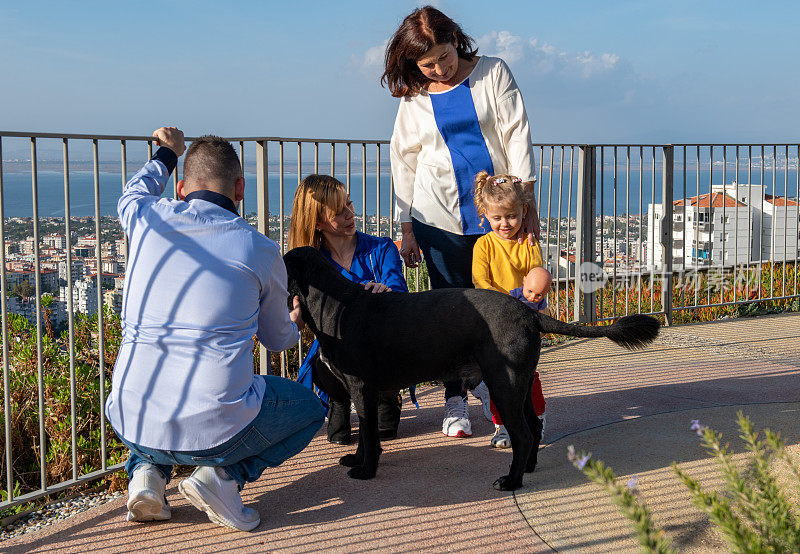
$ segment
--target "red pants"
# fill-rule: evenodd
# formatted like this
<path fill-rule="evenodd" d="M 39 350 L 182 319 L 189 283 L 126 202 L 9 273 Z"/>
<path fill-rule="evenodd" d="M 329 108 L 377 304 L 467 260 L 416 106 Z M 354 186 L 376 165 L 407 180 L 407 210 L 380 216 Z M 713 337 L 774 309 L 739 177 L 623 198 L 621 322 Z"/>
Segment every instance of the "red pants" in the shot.
<path fill-rule="evenodd" d="M 546 403 L 543 396 L 541 384 L 538 372 L 535 372 L 534 380 L 531 392 L 531 396 L 535 412 L 537 416 L 544 415 Z M 491 400 L 490 405 L 493 423 L 497 425 L 502 425 L 502 420 L 498 413 L 495 404 Z"/>

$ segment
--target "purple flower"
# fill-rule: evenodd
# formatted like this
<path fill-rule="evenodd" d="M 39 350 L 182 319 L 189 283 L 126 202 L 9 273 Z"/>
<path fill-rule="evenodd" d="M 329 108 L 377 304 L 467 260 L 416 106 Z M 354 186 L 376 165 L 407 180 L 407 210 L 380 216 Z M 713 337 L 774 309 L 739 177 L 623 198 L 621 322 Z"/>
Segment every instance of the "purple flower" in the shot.
<path fill-rule="evenodd" d="M 698 436 L 702 436 L 705 428 L 705 426 L 699 423 L 699 420 L 694 419 L 696 420 L 691 420 L 691 424 L 690 428 L 693 432 L 694 430 Z"/>
<path fill-rule="evenodd" d="M 583 469 L 587 463 L 591 456 L 591 453 L 585 455 L 581 457 L 576 451 L 573 445 L 569 445 L 567 449 L 567 458 L 575 467 L 579 469 Z"/>
<path fill-rule="evenodd" d="M 633 475 L 629 481 L 627 482 L 627 486 L 630 490 L 635 491 L 637 490 L 638 479 L 637 475 Z"/>

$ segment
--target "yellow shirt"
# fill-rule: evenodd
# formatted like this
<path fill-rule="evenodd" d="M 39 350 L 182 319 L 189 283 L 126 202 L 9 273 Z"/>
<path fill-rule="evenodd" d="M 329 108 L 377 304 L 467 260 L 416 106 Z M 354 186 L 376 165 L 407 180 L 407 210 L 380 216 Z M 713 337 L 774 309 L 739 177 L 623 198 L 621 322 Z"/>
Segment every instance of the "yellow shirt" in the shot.
<path fill-rule="evenodd" d="M 477 240 L 473 248 L 472 277 L 475 288 L 492 289 L 508 294 L 510 290 L 521 286 L 523 278 L 533 267 L 543 267 L 542 253 L 537 241 L 532 247 L 526 239 L 522 244 L 518 244 L 516 240 L 506 240 L 499 237 L 491 231 Z"/>

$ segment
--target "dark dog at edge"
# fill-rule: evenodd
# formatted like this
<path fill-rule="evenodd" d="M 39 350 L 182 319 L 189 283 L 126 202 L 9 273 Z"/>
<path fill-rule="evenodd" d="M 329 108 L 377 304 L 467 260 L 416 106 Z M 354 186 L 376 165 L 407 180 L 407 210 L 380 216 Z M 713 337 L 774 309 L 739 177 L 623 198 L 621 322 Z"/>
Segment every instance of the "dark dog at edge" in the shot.
<path fill-rule="evenodd" d="M 629 349 L 642 348 L 656 338 L 660 324 L 655 318 L 642 315 L 627 316 L 608 326 L 579 326 L 558 321 L 530 309 L 514 298 L 492 290 L 468 289 L 441 289 L 417 293 L 372 293 L 346 279 L 315 248 L 303 247 L 288 251 L 284 257 L 288 275 L 288 288 L 291 296 L 299 296 L 303 319 L 319 341 L 321 360 L 331 372 L 319 371 L 320 387 L 336 399 L 336 388 L 346 387 L 355 406 L 359 420 L 359 440 L 356 452 L 340 458 L 340 464 L 351 468 L 347 475 L 357 479 L 369 479 L 375 476 L 381 451 L 377 423 L 378 391 L 396 390 L 425 381 L 463 378 L 472 383 L 485 382 L 510 436 L 513 452 L 509 473 L 493 482 L 497 490 L 515 490 L 522 485 L 523 473 L 535 471 L 542 424 L 535 414 L 530 394 L 535 369 L 539 360 L 542 332 L 584 337 L 606 337 Z"/>

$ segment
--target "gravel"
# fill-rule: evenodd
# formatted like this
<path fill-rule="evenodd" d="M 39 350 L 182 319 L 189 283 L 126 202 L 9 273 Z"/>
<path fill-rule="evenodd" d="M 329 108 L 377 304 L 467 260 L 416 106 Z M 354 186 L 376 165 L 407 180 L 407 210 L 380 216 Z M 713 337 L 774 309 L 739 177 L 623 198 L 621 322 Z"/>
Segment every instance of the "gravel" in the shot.
<path fill-rule="evenodd" d="M 66 500 L 54 502 L 45 506 L 40 510 L 29 513 L 0 530 L 0 541 L 37 531 L 44 527 L 61 521 L 81 512 L 114 500 L 126 494 L 123 490 L 112 493 L 104 492 L 94 493 Z"/>
<path fill-rule="evenodd" d="M 655 342 L 678 347 L 700 348 L 706 353 L 755 360 L 766 360 L 778 358 L 783 358 L 779 354 L 750 343 L 740 344 L 736 338 L 729 338 L 722 340 L 688 334 L 682 330 L 666 329 L 662 328 Z"/>

